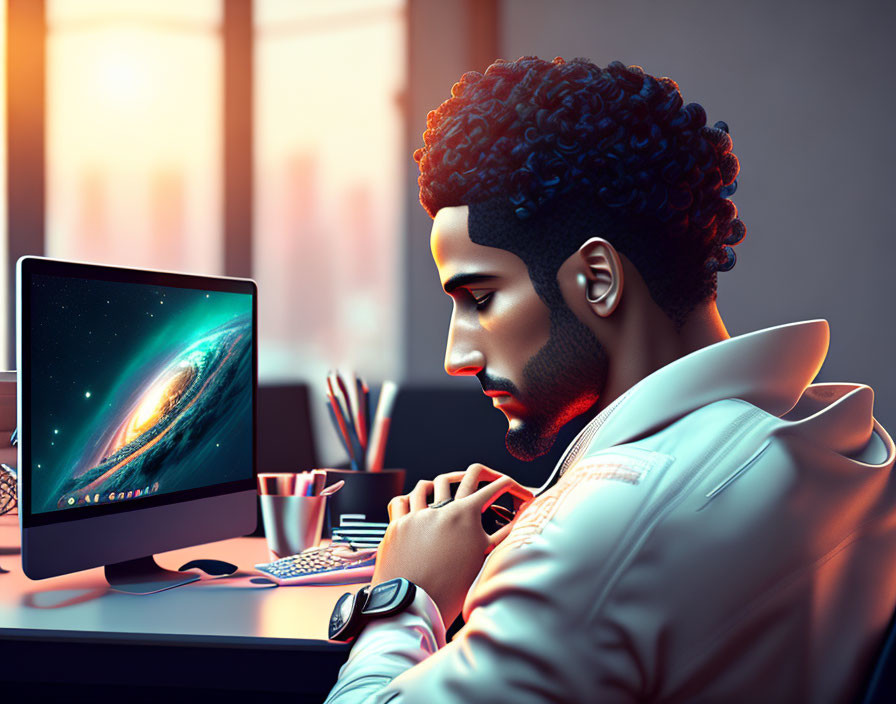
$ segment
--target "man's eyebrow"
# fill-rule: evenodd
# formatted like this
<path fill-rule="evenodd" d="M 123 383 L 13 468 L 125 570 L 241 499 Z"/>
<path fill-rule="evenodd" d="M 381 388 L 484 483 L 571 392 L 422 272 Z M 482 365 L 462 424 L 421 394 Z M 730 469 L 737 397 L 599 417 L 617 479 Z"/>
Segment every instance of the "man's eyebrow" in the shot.
<path fill-rule="evenodd" d="M 443 287 L 446 293 L 450 294 L 459 287 L 468 286 L 472 284 L 487 282 L 499 278 L 493 274 L 473 273 L 465 273 L 463 274 L 458 274 L 449 278 L 445 283 Z"/>

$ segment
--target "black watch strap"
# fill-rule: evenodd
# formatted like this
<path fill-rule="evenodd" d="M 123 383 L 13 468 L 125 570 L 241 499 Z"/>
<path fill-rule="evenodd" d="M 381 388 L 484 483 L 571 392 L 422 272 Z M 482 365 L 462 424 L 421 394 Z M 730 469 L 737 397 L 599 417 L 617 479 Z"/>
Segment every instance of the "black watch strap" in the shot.
<path fill-rule="evenodd" d="M 347 592 L 340 597 L 334 608 L 329 621 L 328 636 L 330 640 L 347 642 L 353 639 L 360 631 L 364 625 L 361 611 L 366 602 L 369 586 L 365 586 L 356 593 Z"/>

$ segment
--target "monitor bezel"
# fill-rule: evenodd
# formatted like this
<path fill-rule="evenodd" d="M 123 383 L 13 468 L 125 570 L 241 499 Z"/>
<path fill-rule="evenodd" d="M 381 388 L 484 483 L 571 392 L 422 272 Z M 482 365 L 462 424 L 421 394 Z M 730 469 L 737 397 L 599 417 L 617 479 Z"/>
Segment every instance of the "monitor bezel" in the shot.
<path fill-rule="evenodd" d="M 158 270 L 128 268 L 31 256 L 19 258 L 17 265 L 17 339 L 18 415 L 19 515 L 22 529 L 79 521 L 221 496 L 254 489 L 256 480 L 257 444 L 256 426 L 258 373 L 257 286 L 252 279 L 200 275 Z M 30 354 L 32 341 L 30 326 L 25 324 L 31 317 L 31 278 L 34 274 L 71 278 L 162 286 L 198 290 L 245 294 L 251 295 L 252 309 L 252 444 L 250 473 L 247 478 L 227 483 L 161 494 L 113 503 L 74 507 L 41 513 L 33 513 L 31 502 L 31 441 L 27 423 L 22 422 L 31 415 L 31 379 Z"/>

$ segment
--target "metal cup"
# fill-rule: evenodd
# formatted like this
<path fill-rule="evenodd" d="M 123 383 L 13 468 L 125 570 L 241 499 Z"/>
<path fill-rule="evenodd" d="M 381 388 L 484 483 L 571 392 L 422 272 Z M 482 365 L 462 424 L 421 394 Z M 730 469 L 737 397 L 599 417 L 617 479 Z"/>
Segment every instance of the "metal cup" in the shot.
<path fill-rule="evenodd" d="M 323 486 L 324 476 L 315 477 L 314 473 L 283 473 L 271 474 L 259 474 L 258 479 L 262 520 L 269 549 L 274 559 L 298 553 L 310 547 L 316 546 L 320 541 L 327 496 L 305 496 L 303 492 L 315 493 Z"/>
<path fill-rule="evenodd" d="M 274 560 L 296 554 L 308 548 L 316 546 L 320 541 L 327 496 L 300 496 L 260 495 L 263 524 L 268 546 Z"/>

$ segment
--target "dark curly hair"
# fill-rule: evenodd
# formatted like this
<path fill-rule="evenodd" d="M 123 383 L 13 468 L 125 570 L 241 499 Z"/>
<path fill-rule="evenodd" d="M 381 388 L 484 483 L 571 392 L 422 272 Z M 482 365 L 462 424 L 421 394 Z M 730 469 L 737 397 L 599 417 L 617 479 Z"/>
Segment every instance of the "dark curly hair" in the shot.
<path fill-rule="evenodd" d="M 420 201 L 431 217 L 445 206 L 471 205 L 470 235 L 474 241 L 516 252 L 526 263 L 537 292 L 550 306 L 562 301 L 556 279 L 558 266 L 590 236 L 602 235 L 631 260 L 643 277 L 654 300 L 679 326 L 696 304 L 716 297 L 716 272 L 730 270 L 736 261 L 732 246 L 742 241 L 746 231 L 729 196 L 734 193 L 739 166 L 725 122 L 707 128 L 705 110 L 697 103 L 684 104 L 677 84 L 669 78 L 655 78 L 638 67 L 615 62 L 603 69 L 584 59 L 544 61 L 534 56 L 511 62 L 498 60 L 483 73 L 468 72 L 454 85 L 450 98 L 428 115 L 423 147 L 413 154 L 419 166 Z"/>

